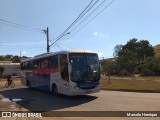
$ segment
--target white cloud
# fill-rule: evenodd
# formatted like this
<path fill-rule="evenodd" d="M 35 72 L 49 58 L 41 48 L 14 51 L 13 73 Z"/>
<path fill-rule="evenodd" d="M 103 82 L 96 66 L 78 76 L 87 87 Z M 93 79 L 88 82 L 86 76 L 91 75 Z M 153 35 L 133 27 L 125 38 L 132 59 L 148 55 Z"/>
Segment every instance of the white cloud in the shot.
<path fill-rule="evenodd" d="M 23 51 L 22 54 L 26 54 L 28 52 Z"/>
<path fill-rule="evenodd" d="M 97 36 L 99 34 L 96 32 L 94 32 L 93 35 Z"/>
<path fill-rule="evenodd" d="M 94 36 L 103 37 L 103 38 L 107 36 L 106 34 L 98 32 L 94 32 L 93 34 Z"/>

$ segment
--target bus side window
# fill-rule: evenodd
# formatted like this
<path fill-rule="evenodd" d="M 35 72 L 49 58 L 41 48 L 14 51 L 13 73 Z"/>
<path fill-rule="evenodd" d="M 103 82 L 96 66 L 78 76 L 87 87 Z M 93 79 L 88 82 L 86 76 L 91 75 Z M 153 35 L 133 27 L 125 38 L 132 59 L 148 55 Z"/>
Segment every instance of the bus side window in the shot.
<path fill-rule="evenodd" d="M 24 70 L 24 62 L 23 62 L 19 65 L 21 65 L 21 70 Z"/>
<path fill-rule="evenodd" d="M 48 69 L 52 69 L 53 68 L 52 61 L 52 57 L 49 57 L 48 60 Z"/>
<path fill-rule="evenodd" d="M 28 66 L 28 62 L 29 61 L 25 62 L 25 69 L 28 70 L 29 64 Z"/>
<path fill-rule="evenodd" d="M 54 67 L 52 68 L 57 69 L 58 69 L 58 55 L 54 55 L 56 56 L 53 56 L 53 65 Z"/>
<path fill-rule="evenodd" d="M 37 64 L 38 67 L 36 68 L 41 69 L 41 58 L 40 60 L 36 60 L 38 61 Z"/>
<path fill-rule="evenodd" d="M 68 62 L 67 55 L 65 54 L 61 54 L 59 55 L 60 61 L 60 68 L 62 80 L 63 79 L 67 81 L 69 81 L 68 70 Z"/>
<path fill-rule="evenodd" d="M 58 55 L 54 55 L 56 56 L 52 56 L 48 58 L 48 61 L 49 69 L 58 69 Z"/>
<path fill-rule="evenodd" d="M 43 67 L 44 69 L 48 69 L 48 58 L 45 58 L 43 61 Z"/>
<path fill-rule="evenodd" d="M 34 67 L 32 66 L 34 66 L 33 61 L 30 61 L 29 64 L 29 68 L 31 71 Z"/>

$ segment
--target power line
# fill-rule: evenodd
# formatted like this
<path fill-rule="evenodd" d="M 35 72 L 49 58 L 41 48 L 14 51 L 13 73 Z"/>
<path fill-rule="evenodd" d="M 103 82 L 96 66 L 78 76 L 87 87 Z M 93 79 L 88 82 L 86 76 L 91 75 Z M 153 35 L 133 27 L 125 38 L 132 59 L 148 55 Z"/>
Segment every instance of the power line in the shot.
<path fill-rule="evenodd" d="M 31 31 L 35 32 L 42 33 L 42 32 L 29 29 L 20 27 L 18 26 L 13 25 L 1 22 L 0 23 L 6 25 L 20 29 Z"/>
<path fill-rule="evenodd" d="M 93 0 L 91 0 L 91 1 L 87 6 L 76 19 L 72 22 L 70 26 L 65 30 L 64 31 L 57 39 L 57 40 L 63 36 L 74 24 L 84 16 L 84 13 L 88 7 L 92 4 Z"/>
<path fill-rule="evenodd" d="M 13 27 L 14 27 L 27 30 L 37 32 L 42 32 L 40 33 L 44 32 L 44 31 L 40 29 L 27 26 L 23 25 L 13 22 L 8 21 L 0 18 L 0 23 L 6 25 Z"/>
<path fill-rule="evenodd" d="M 74 20 L 74 22 L 72 22 L 72 24 L 59 37 L 57 37 L 57 39 L 55 40 L 55 42 L 49 46 L 53 45 L 55 43 L 60 40 L 66 33 L 68 34 L 69 32 L 68 31 L 69 31 L 69 29 L 71 29 L 83 16 L 86 15 L 87 12 L 89 12 L 92 9 L 92 7 L 94 7 L 98 3 L 99 0 L 96 0 L 96 2 L 93 3 L 93 0 L 91 0 L 91 2 L 87 5 L 87 7 L 85 7 L 85 9 L 81 12 L 81 14 L 76 18 L 76 20 Z M 93 3 L 93 4 L 92 4 Z M 68 33 L 67 33 L 68 32 Z"/>
<path fill-rule="evenodd" d="M 70 32 L 72 32 L 80 25 L 88 18 L 100 7 L 103 5 L 104 5 L 104 3 L 108 0 L 102 0 L 104 1 L 100 3 L 92 12 L 81 21 L 78 25 L 73 28 Z"/>
<path fill-rule="evenodd" d="M 103 0 L 94 10 L 91 10 L 93 11 L 89 13 L 83 20 L 70 31 L 71 33 L 82 24 L 84 23 L 86 19 L 90 17 L 93 13 L 103 5 L 104 5 L 107 0 Z M 71 35 L 67 40 L 73 36 L 75 35 Z"/>
<path fill-rule="evenodd" d="M 106 9 L 114 2 L 117 0 L 113 0 L 99 12 L 90 20 L 79 29 L 72 35 L 71 35 L 68 39 L 72 37 L 76 34 L 87 25 L 94 19 L 101 13 Z M 76 25 L 76 27 L 77 27 L 77 26 Z"/>
<path fill-rule="evenodd" d="M 100 7 L 104 5 L 107 0 L 103 0 L 100 4 L 89 13 L 79 24 L 74 27 L 71 28 L 74 28 L 70 31 L 71 33 L 82 24 L 87 20 L 85 19 L 87 19 L 94 13 L 96 13 L 94 12 L 100 8 Z M 108 4 L 99 12 L 91 19 L 79 29 L 72 35 L 67 39 L 67 40 L 76 34 L 88 24 L 94 19 L 102 12 L 112 4 L 115 0 L 113 0 Z M 96 3 L 92 5 L 89 9 L 90 11 L 91 9 L 99 0 L 95 2 Z M 63 35 L 62 37 L 56 40 L 52 45 L 61 39 L 62 39 Z"/>

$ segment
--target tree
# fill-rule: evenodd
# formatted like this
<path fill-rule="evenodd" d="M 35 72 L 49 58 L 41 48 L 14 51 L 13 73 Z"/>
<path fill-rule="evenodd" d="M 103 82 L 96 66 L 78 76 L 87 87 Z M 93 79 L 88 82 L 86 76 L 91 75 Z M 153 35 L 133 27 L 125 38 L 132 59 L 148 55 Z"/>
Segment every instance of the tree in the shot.
<path fill-rule="evenodd" d="M 15 56 L 12 58 L 12 62 L 15 63 L 19 63 L 20 61 L 20 57 L 16 56 Z"/>
<path fill-rule="evenodd" d="M 138 49 L 137 42 L 138 40 L 135 38 L 131 39 L 131 40 L 127 42 L 127 44 L 123 46 L 122 50 L 129 50 L 135 52 L 137 52 L 137 47 Z"/>
<path fill-rule="evenodd" d="M 117 62 L 118 68 L 120 67 L 121 70 L 125 70 L 129 73 L 131 74 L 137 72 L 135 73 L 142 71 L 143 68 L 142 67 L 141 63 L 144 63 L 145 58 L 150 57 L 154 57 L 154 49 L 147 40 L 142 40 L 138 41 L 138 39 L 134 38 L 133 38 L 124 45 L 122 46 L 116 46 L 114 52 L 117 56 L 118 57 Z M 119 49 L 120 48 L 122 49 Z"/>
<path fill-rule="evenodd" d="M 145 40 L 139 40 L 141 41 L 137 42 L 137 51 L 136 51 L 138 55 L 138 58 L 142 60 L 144 60 L 146 56 L 147 57 L 153 57 L 154 55 L 154 48 L 150 45 L 149 41 Z"/>
<path fill-rule="evenodd" d="M 114 47 L 114 51 L 113 55 L 114 57 L 118 57 L 118 53 L 122 50 L 123 46 L 124 45 L 119 44 L 121 45 L 117 45 Z"/>
<path fill-rule="evenodd" d="M 130 50 L 136 53 L 139 60 L 144 60 L 145 57 L 150 57 L 154 56 L 154 49 L 150 44 L 148 40 L 142 40 L 138 41 L 138 40 L 134 38 L 132 39 L 131 40 L 127 42 L 127 44 L 123 46 L 122 50 Z"/>
<path fill-rule="evenodd" d="M 12 61 L 14 63 L 19 63 L 20 61 L 20 57 L 16 55 L 17 56 L 11 55 L 7 55 L 5 56 L 0 56 L 0 61 Z M 28 58 L 25 56 L 23 56 L 23 58 Z"/>
<path fill-rule="evenodd" d="M 6 55 L 5 58 L 6 61 L 11 61 L 13 57 L 13 55 Z"/>
<path fill-rule="evenodd" d="M 107 59 L 101 60 L 102 72 L 104 74 L 108 75 L 112 75 L 116 74 L 116 63 L 115 59 L 111 58 Z"/>
<path fill-rule="evenodd" d="M 160 58 L 152 57 L 148 57 L 144 59 L 144 62 L 142 68 L 142 74 L 145 75 L 160 75 Z"/>
<path fill-rule="evenodd" d="M 4 56 L 0 56 L 0 61 L 4 61 Z"/>
<path fill-rule="evenodd" d="M 119 66 L 118 65 L 118 69 L 120 67 L 121 70 L 126 70 L 128 73 L 129 74 L 133 73 L 135 70 L 137 63 L 137 54 L 130 50 L 124 50 L 119 52 L 119 56 L 117 61 Z"/>

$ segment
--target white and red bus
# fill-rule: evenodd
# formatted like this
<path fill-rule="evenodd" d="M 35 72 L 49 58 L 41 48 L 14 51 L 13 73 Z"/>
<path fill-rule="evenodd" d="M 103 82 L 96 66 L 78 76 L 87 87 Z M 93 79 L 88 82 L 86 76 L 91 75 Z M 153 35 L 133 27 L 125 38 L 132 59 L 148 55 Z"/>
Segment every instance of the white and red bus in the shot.
<path fill-rule="evenodd" d="M 66 51 L 62 51 L 53 53 L 47 53 L 35 56 L 33 58 L 21 61 L 22 80 L 22 84 L 27 86 L 30 88 L 34 88 L 46 91 L 50 91 L 54 94 L 75 95 L 81 95 L 98 92 L 100 91 L 100 66 L 98 57 L 97 53 L 88 51 L 80 50 L 70 50 Z"/>

